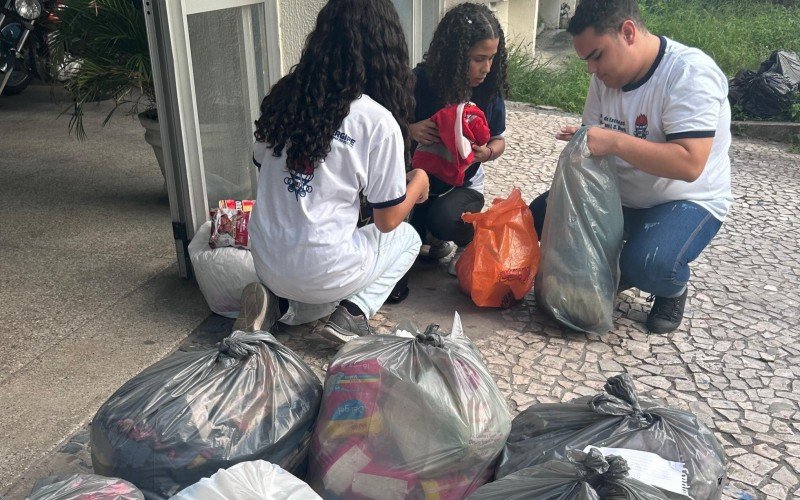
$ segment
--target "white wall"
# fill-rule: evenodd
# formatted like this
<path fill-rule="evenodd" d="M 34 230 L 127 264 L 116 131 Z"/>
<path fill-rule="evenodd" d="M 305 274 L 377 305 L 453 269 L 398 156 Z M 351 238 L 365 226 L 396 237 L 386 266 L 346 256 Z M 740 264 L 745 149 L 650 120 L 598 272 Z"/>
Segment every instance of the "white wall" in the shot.
<path fill-rule="evenodd" d="M 532 55 L 535 49 L 537 20 L 538 16 L 539 0 L 510 0 L 508 8 L 508 28 L 506 34 L 508 44 L 518 46 L 522 49 L 527 51 Z"/>
<path fill-rule="evenodd" d="M 533 54 L 535 47 L 535 37 L 539 4 L 548 0 L 470 0 L 476 3 L 483 3 L 490 7 L 495 13 L 509 43 L 519 45 Z M 464 3 L 465 0 L 445 0 L 446 11 L 460 3 Z M 557 2 L 561 0 L 550 0 Z"/>
<path fill-rule="evenodd" d="M 313 28 L 317 14 L 327 0 L 279 0 L 281 51 L 281 66 L 283 75 L 298 61 L 306 36 Z M 398 12 L 409 42 L 412 64 L 417 64 L 428 47 L 435 28 L 443 12 L 466 0 L 393 0 Z M 535 35 L 539 3 L 551 2 L 557 5 L 556 12 L 564 0 L 471 0 L 477 3 L 484 3 L 495 11 L 508 40 L 529 49 L 532 54 L 535 47 Z M 419 9 L 416 27 L 417 33 L 412 33 L 414 26 L 413 9 Z M 565 0 L 574 4 L 575 0 Z"/>
<path fill-rule="evenodd" d="M 313 28 L 319 11 L 326 4 L 328 0 L 279 0 L 279 8 L 282 58 L 282 74 L 286 74 L 291 67 L 298 62 L 306 38 Z"/>

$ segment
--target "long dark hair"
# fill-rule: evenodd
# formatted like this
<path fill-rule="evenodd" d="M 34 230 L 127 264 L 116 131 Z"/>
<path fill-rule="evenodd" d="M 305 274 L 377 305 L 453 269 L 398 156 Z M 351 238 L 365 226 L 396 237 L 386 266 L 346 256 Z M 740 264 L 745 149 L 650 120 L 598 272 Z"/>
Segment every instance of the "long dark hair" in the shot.
<path fill-rule="evenodd" d="M 288 169 L 302 173 L 314 166 L 330 152 L 333 135 L 349 112 L 352 101 L 365 93 L 390 111 L 400 126 L 406 145 L 406 165 L 410 163 L 408 121 L 414 108 L 413 91 L 413 75 L 410 70 L 407 46 L 397 13 L 389 0 L 330 0 L 318 14 L 315 27 L 307 38 L 299 63 L 277 82 L 262 101 L 260 118 L 256 122 L 255 138 L 272 149 L 274 156 L 279 157 L 286 149 Z"/>
<path fill-rule="evenodd" d="M 440 106 L 463 102 L 471 99 L 480 105 L 485 103 L 499 93 L 504 98 L 508 93 L 507 70 L 507 54 L 504 33 L 497 19 L 489 8 L 482 4 L 462 3 L 448 11 L 438 25 L 436 29 L 428 51 L 425 55 L 423 62 L 430 85 L 436 93 Z M 468 76 L 469 66 L 469 51 L 478 42 L 494 38 L 499 38 L 498 51 L 494 59 L 491 70 L 484 81 L 474 89 L 469 86 Z"/>

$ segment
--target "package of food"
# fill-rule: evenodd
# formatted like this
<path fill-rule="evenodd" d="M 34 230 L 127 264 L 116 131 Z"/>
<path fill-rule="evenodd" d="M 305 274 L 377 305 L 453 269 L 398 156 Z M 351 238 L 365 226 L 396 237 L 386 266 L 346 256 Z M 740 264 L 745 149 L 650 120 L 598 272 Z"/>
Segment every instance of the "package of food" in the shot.
<path fill-rule="evenodd" d="M 249 248 L 249 238 L 248 223 L 254 204 L 254 200 L 219 200 L 218 208 L 210 210 L 210 215 L 212 224 L 209 244 L 210 248 L 229 247 Z"/>

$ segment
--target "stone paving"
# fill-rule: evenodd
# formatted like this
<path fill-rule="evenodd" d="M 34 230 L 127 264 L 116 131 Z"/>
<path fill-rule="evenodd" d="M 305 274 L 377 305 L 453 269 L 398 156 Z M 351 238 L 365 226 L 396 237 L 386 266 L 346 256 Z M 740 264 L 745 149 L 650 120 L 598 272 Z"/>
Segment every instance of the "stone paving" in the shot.
<path fill-rule="evenodd" d="M 515 415 L 533 403 L 562 401 L 599 392 L 606 378 L 624 371 L 632 375 L 641 395 L 695 413 L 716 433 L 728 456 L 729 485 L 724 498 L 800 498 L 800 329 L 797 325 L 800 309 L 800 157 L 784 145 L 735 139 L 732 151 L 735 206 L 717 238 L 694 265 L 686 318 L 679 330 L 663 337 L 647 335 L 643 323 L 649 307 L 642 292 L 627 291 L 619 295 L 614 331 L 600 336 L 566 331 L 536 309 L 532 295 L 510 309 L 503 311 L 494 331 L 473 337 Z M 576 116 L 510 104 L 508 115 L 508 146 L 502 158 L 487 166 L 487 200 L 507 194 L 511 186 L 519 186 L 528 200 L 548 188 L 562 144 L 551 137 L 561 125 L 580 123 Z M 277 338 L 302 355 L 321 378 L 337 347 L 318 338 L 311 327 L 296 327 L 278 333 Z M 86 427 L 41 466 L 41 472 L 58 473 L 90 470 Z M 231 328 L 231 321 L 213 315 L 186 341 L 186 345 L 211 345 Z M 382 332 L 388 332 L 400 318 L 391 312 L 377 315 L 373 323 Z M 9 489 L 8 498 L 22 498 L 30 487 L 30 481 Z"/>

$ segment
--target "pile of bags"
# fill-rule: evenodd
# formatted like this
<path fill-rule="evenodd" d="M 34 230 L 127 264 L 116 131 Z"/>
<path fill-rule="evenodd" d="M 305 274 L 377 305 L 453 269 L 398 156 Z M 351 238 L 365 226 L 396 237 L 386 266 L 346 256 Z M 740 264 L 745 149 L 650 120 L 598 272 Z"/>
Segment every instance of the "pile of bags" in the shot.
<path fill-rule="evenodd" d="M 96 414 L 90 430 L 92 462 L 96 474 L 41 480 L 28 498 L 38 500 L 109 499 L 126 500 L 196 499 L 215 500 L 421 499 L 430 500 L 590 499 L 673 500 L 719 499 L 726 480 L 724 452 L 711 431 L 689 413 L 639 400 L 627 373 L 609 378 L 603 393 L 562 403 L 533 405 L 513 419 L 476 346 L 465 336 L 457 314 L 450 335 L 444 336 L 434 324 L 422 332 L 404 324 L 391 336 L 376 335 L 358 338 L 342 346 L 328 366 L 324 387 L 304 361 L 266 332 L 235 332 L 213 348 L 178 352 L 148 368 L 118 389 Z"/>
<path fill-rule="evenodd" d="M 609 379 L 605 385 L 605 393 L 576 399 L 566 403 L 538 404 L 530 407 L 515 418 L 495 476 L 498 480 L 530 467 L 540 465 L 552 460 L 569 460 L 570 450 L 586 451 L 597 449 L 606 457 L 614 455 L 624 458 L 630 468 L 630 476 L 658 488 L 669 499 L 719 499 L 726 479 L 724 452 L 712 432 L 691 413 L 660 406 L 651 402 L 639 401 L 629 374 L 622 374 Z"/>
<path fill-rule="evenodd" d="M 729 83 L 729 100 L 732 105 L 739 105 L 748 115 L 758 118 L 772 118 L 789 114 L 794 99 L 800 92 L 800 58 L 797 53 L 788 51 L 775 51 L 761 65 L 758 71 L 744 70 L 739 71 Z"/>

